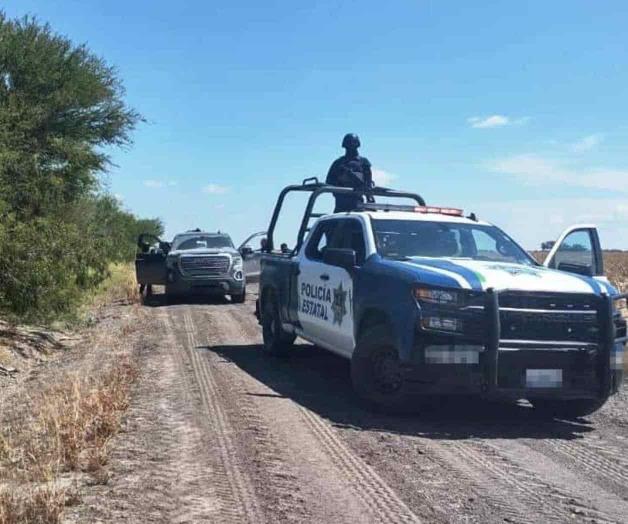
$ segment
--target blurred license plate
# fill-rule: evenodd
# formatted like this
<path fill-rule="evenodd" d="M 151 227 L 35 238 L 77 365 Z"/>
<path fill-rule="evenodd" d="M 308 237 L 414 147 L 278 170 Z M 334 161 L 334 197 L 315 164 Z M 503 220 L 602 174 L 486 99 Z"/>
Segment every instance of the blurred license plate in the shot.
<path fill-rule="evenodd" d="M 562 387 L 562 369 L 526 369 L 526 387 L 531 388 L 558 388 Z"/>

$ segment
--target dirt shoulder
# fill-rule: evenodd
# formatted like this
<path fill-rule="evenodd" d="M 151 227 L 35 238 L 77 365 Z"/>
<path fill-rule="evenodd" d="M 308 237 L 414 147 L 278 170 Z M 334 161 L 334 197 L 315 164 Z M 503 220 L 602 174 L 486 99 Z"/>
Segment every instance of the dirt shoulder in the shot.
<path fill-rule="evenodd" d="M 118 432 L 121 418 L 127 407 L 132 384 L 137 378 L 136 357 L 143 342 L 146 318 L 145 310 L 137 304 L 119 303 L 99 306 L 93 313 L 90 326 L 74 332 L 60 332 L 41 328 L 23 327 L 5 329 L 2 338 L 6 354 L 10 354 L 10 366 L 17 371 L 0 376 L 0 522 L 57 522 L 64 518 L 71 518 L 80 506 L 85 492 L 94 485 L 108 482 L 107 464 L 111 438 Z"/>

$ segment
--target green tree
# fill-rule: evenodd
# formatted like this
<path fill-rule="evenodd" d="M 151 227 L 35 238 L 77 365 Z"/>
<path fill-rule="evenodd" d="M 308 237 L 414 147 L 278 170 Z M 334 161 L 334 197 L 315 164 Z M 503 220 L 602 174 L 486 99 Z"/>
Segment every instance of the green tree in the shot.
<path fill-rule="evenodd" d="M 97 173 L 105 169 L 110 161 L 102 146 L 122 146 L 130 143 L 130 133 L 140 118 L 136 112 L 126 106 L 123 100 L 124 90 L 114 70 L 84 46 L 75 46 L 65 37 L 55 34 L 47 24 L 42 25 L 32 18 L 9 20 L 0 13 L 0 186 L 4 191 L 4 199 L 21 219 L 45 215 L 75 200 L 98 186 Z"/>
<path fill-rule="evenodd" d="M 130 134 L 141 117 L 125 104 L 123 87 L 114 69 L 82 45 L 75 45 L 66 37 L 56 34 L 49 26 L 29 17 L 11 21 L 0 12 L 0 311 L 24 318 L 52 318 L 72 310 L 85 292 L 90 290 L 106 276 L 109 262 L 132 259 L 137 231 L 145 227 L 160 233 L 163 229 L 160 220 L 141 221 L 121 207 L 116 199 L 99 190 L 99 174 L 107 169 L 110 161 L 107 151 L 111 146 L 130 145 Z"/>

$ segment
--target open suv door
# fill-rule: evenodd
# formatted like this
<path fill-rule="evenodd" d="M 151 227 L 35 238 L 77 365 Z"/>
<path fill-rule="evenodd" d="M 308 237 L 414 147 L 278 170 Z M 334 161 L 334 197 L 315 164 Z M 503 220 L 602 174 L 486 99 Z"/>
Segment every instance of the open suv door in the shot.
<path fill-rule="evenodd" d="M 171 244 L 162 241 L 157 237 L 151 234 L 144 233 L 138 236 L 137 244 L 138 248 L 136 255 L 135 265 L 136 269 L 136 278 L 142 292 L 147 286 L 158 285 L 165 285 L 166 281 L 166 257 Z"/>
<path fill-rule="evenodd" d="M 266 231 L 261 231 L 251 235 L 237 248 L 243 258 L 244 270 L 246 277 L 249 282 L 254 282 L 259 280 L 260 270 L 260 261 L 264 244 L 265 244 Z M 254 247 L 254 241 L 259 238 L 260 241 L 259 247 Z"/>

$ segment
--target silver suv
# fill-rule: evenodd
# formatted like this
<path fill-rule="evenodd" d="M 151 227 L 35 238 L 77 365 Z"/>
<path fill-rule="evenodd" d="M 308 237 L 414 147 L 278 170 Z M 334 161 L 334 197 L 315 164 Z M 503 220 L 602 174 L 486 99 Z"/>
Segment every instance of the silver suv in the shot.
<path fill-rule="evenodd" d="M 167 298 L 185 295 L 230 295 L 232 302 L 243 303 L 246 296 L 246 278 L 243 265 L 243 254 L 235 248 L 229 235 L 219 232 L 211 233 L 197 229 L 176 235 L 170 244 L 151 235 L 143 234 L 138 239 L 138 252 L 136 258 L 136 276 L 142 292 L 146 290 L 147 294 L 151 294 L 153 285 L 164 285 Z"/>

